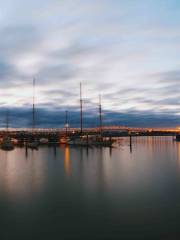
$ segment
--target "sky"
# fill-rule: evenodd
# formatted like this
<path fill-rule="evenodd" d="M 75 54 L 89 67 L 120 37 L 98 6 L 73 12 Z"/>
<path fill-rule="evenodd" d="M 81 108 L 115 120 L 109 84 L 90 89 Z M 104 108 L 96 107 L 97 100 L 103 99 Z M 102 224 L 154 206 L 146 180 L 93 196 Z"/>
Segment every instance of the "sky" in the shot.
<path fill-rule="evenodd" d="M 64 111 L 68 110 L 70 126 L 79 126 L 79 83 L 82 82 L 83 92 L 84 126 L 96 126 L 98 122 L 98 94 L 102 95 L 103 120 L 105 125 L 118 125 L 150 127 L 172 127 L 180 125 L 180 10 L 180 0 L 174 0 L 47 0 L 33 0 L 29 1 L 19 0 L 1 0 L 0 7 L 0 127 L 4 126 L 6 112 L 8 109 L 10 116 L 10 123 L 12 127 L 30 127 L 32 115 L 32 86 L 33 78 L 36 79 L 35 97 L 36 101 L 36 123 L 38 127 L 61 127 L 64 123 Z"/>

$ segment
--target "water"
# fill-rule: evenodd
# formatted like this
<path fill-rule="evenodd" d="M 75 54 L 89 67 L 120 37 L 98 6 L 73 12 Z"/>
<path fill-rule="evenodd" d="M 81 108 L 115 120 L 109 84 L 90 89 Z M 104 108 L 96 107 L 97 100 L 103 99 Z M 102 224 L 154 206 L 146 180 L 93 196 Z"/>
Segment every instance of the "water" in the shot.
<path fill-rule="evenodd" d="M 17 148 L 11 152 L 0 151 L 0 239 L 91 239 L 171 239 L 180 239 L 179 225 L 180 221 L 180 143 L 172 141 L 172 137 L 139 137 L 132 140 L 132 149 L 130 149 L 128 138 L 122 138 L 113 149 L 105 148 L 71 148 L 63 146 L 56 149 L 42 146 L 38 151 L 31 151 L 25 152 L 25 149 Z"/>

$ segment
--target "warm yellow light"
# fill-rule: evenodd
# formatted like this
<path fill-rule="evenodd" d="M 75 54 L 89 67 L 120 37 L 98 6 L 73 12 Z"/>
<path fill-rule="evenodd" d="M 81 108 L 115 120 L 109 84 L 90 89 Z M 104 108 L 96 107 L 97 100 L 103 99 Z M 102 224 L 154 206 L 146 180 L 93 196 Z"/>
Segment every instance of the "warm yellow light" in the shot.
<path fill-rule="evenodd" d="M 71 168 L 70 165 L 70 150 L 68 146 L 65 147 L 64 160 L 64 165 L 65 171 L 67 175 L 71 175 L 70 174 L 71 169 L 69 168 Z"/>

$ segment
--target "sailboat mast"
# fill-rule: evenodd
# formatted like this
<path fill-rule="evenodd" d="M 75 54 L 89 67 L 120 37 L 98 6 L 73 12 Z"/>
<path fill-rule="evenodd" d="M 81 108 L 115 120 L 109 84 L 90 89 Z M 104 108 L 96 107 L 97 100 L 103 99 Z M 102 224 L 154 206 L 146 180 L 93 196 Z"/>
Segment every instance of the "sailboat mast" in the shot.
<path fill-rule="evenodd" d="M 101 99 L 101 95 L 99 95 L 99 126 L 101 137 L 102 135 L 102 110 Z"/>
<path fill-rule="evenodd" d="M 34 130 L 35 126 L 35 79 L 33 79 L 33 108 L 32 121 L 32 130 Z"/>
<path fill-rule="evenodd" d="M 68 134 L 68 111 L 65 111 L 65 124 L 66 134 L 66 138 Z"/>
<path fill-rule="evenodd" d="M 82 85 L 80 82 L 80 132 L 82 136 L 83 128 L 83 115 L 82 102 Z"/>
<path fill-rule="evenodd" d="M 7 110 L 6 115 L 6 130 L 8 133 L 9 127 L 9 112 Z"/>

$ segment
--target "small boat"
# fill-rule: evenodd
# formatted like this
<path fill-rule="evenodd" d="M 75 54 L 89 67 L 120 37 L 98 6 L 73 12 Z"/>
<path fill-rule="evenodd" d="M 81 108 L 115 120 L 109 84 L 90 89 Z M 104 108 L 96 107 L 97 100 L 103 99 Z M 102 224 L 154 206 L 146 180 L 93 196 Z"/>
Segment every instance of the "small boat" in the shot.
<path fill-rule="evenodd" d="M 114 140 L 110 139 L 98 139 L 94 141 L 93 140 L 92 145 L 97 146 L 108 147 L 112 147 L 112 146 L 114 142 Z"/>
<path fill-rule="evenodd" d="M 41 138 L 39 141 L 40 146 L 41 145 L 44 145 L 48 144 L 49 140 L 46 138 Z"/>
<path fill-rule="evenodd" d="M 88 141 L 87 137 L 83 138 L 85 137 L 75 137 L 77 138 L 72 138 L 72 139 L 68 141 L 68 145 L 79 146 L 86 146 L 86 147 L 91 145 L 90 141 Z"/>
<path fill-rule="evenodd" d="M 33 142 L 28 142 L 26 146 L 28 147 L 26 148 L 36 149 L 37 150 L 39 146 L 39 142 L 37 141 L 31 141 Z"/>
<path fill-rule="evenodd" d="M 1 145 L 1 149 L 8 151 L 10 151 L 14 149 L 14 145 L 13 142 L 12 142 L 10 137 L 7 136 L 3 138 Z"/>
<path fill-rule="evenodd" d="M 96 135 L 98 136 L 93 136 L 89 137 L 89 142 L 92 146 L 107 147 L 111 147 L 115 141 L 115 140 L 109 137 L 107 138 L 102 137 L 101 135 Z"/>

